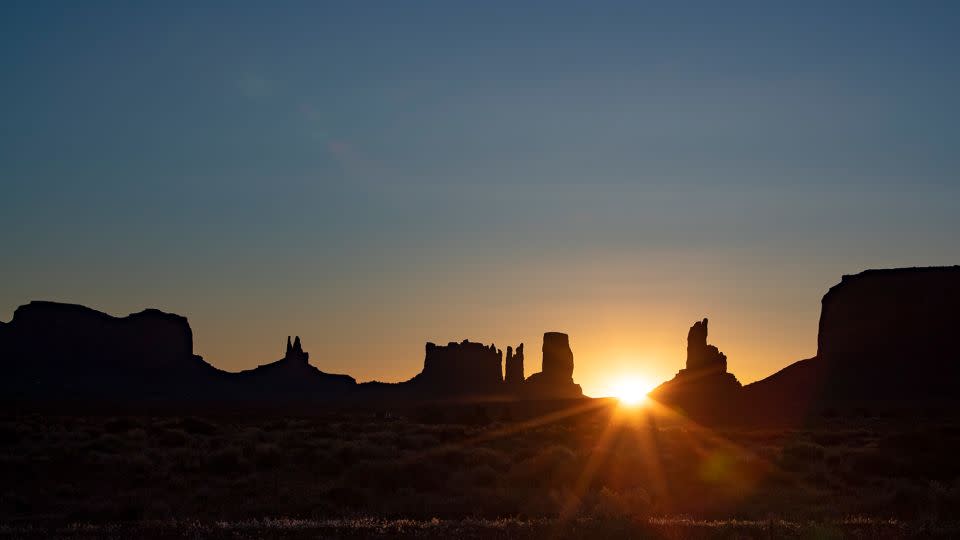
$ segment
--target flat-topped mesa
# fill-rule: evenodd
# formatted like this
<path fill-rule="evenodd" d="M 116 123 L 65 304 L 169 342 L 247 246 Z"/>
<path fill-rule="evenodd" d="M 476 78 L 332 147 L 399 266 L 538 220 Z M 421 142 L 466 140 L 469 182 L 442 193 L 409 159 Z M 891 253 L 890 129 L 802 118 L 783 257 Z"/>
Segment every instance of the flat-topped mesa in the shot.
<path fill-rule="evenodd" d="M 500 391 L 503 385 L 502 352 L 493 344 L 488 346 L 481 343 L 470 342 L 466 339 L 459 343 L 451 342 L 442 347 L 430 342 L 426 343 L 424 366 L 423 370 L 414 380 L 417 384 L 422 385 L 432 394 L 488 394 Z"/>
<path fill-rule="evenodd" d="M 505 368 L 505 383 L 513 387 L 521 385 L 524 381 L 525 377 L 524 372 L 524 363 L 523 342 L 517 346 L 515 354 L 512 347 L 508 346 L 507 350 Z"/>
<path fill-rule="evenodd" d="M 957 382 L 960 378 L 960 350 L 957 346 L 956 312 L 960 301 L 960 266 L 868 270 L 852 275 L 846 275 L 823 296 L 817 343 L 817 356 L 794 363 L 766 378 L 745 387 L 751 409 L 757 413 L 794 419 L 822 413 L 826 409 L 855 404 L 859 407 L 870 401 L 880 401 L 884 407 L 957 398 Z"/>
<path fill-rule="evenodd" d="M 57 369 L 82 372 L 88 368 L 87 363 L 109 365 L 119 371 L 133 369 L 165 369 L 191 363 L 194 356 L 192 331 L 185 317 L 150 308 L 124 317 L 114 317 L 84 306 L 44 301 L 33 301 L 17 308 L 9 325 L 15 354 L 10 355 L 36 364 L 48 362 L 57 365 Z M 36 343 L 44 343 L 43 348 L 37 348 Z"/>
<path fill-rule="evenodd" d="M 567 381 L 572 382 L 572 376 L 574 368 L 574 363 L 573 354 L 569 342 L 569 338 L 567 334 L 558 332 L 545 332 L 543 339 L 542 351 L 543 355 L 542 371 L 546 377 L 559 381 Z"/>
<path fill-rule="evenodd" d="M 912 397 L 954 396 L 960 371 L 960 350 L 957 346 L 956 314 L 960 299 L 960 266 L 868 270 L 854 275 L 844 275 L 840 283 L 830 288 L 823 298 L 819 324 L 817 357 L 825 364 L 828 394 L 856 399 L 882 396 L 888 399 Z"/>
<path fill-rule="evenodd" d="M 193 334 L 186 318 L 154 309 L 148 309 L 123 317 L 116 317 L 79 305 L 40 301 L 34 301 L 16 309 L 12 321 L 4 325 L 0 338 L 0 361 L 3 365 L 4 377 L 0 387 L 5 395 L 65 399 L 94 397 L 104 399 L 165 395 L 185 395 L 193 393 L 201 384 L 209 383 L 218 371 L 193 353 Z"/>
<path fill-rule="evenodd" d="M 525 382 L 524 391 L 529 397 L 539 398 L 556 399 L 578 398 L 583 396 L 581 387 L 573 382 L 572 374 L 574 367 L 573 353 L 570 347 L 568 334 L 558 332 L 545 332 L 543 340 L 543 351 L 542 372 L 531 375 Z"/>
<path fill-rule="evenodd" d="M 283 360 L 288 360 L 293 362 L 308 363 L 309 358 L 309 354 L 303 351 L 301 342 L 299 336 L 296 336 L 292 345 L 288 335 L 285 355 Z"/>

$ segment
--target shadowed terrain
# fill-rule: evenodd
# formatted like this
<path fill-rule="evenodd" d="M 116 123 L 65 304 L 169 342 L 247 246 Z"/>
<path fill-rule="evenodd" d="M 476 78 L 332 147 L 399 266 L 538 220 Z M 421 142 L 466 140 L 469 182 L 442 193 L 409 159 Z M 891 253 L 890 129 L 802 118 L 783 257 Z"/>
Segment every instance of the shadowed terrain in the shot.
<path fill-rule="evenodd" d="M 113 535 L 141 524 L 143 534 L 189 536 L 204 522 L 203 536 L 232 536 L 368 535 L 375 532 L 432 537 L 492 534 L 526 538 L 552 531 L 569 538 L 666 532 L 688 537 L 740 534 L 746 537 L 807 536 L 818 531 L 875 537 L 949 535 L 958 532 L 954 520 L 960 513 L 960 463 L 955 458 L 960 432 L 955 409 L 933 409 L 919 413 L 893 410 L 840 410 L 804 428 L 710 430 L 676 417 L 651 415 L 649 409 L 625 410 L 600 400 L 595 406 L 552 415 L 532 414 L 529 420 L 496 419 L 507 411 L 491 409 L 483 420 L 474 409 L 446 410 L 446 418 L 412 411 L 399 417 L 362 413 L 330 413 L 284 418 L 246 414 L 194 417 L 21 415 L 0 420 L 0 473 L 6 479 L 0 502 L 0 538 L 32 524 L 38 534 L 77 523 L 92 525 L 93 530 L 73 529 L 66 537 L 100 537 L 104 524 L 117 524 Z"/>

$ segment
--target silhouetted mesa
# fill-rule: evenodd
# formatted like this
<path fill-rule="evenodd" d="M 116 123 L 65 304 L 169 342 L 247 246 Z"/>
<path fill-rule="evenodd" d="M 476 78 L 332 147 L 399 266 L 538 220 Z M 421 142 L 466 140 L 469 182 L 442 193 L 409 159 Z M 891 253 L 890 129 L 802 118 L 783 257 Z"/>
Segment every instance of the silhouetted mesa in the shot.
<path fill-rule="evenodd" d="M 572 376 L 574 365 L 573 354 L 569 344 L 568 335 L 560 332 L 545 332 L 543 339 L 543 347 L 542 372 L 531 375 L 525 382 L 524 394 L 529 398 L 546 399 L 562 399 L 583 397 L 581 386 L 574 383 Z"/>
<path fill-rule="evenodd" d="M 186 318 L 152 309 L 118 318 L 78 305 L 38 301 L 17 308 L 11 322 L 5 325 L 0 336 L 0 360 L 4 374 L 1 384 L 5 389 L 4 396 L 12 398 L 77 399 L 148 398 L 172 395 L 184 397 L 201 395 L 206 387 L 224 373 L 209 365 L 193 352 L 192 332 Z"/>
<path fill-rule="evenodd" d="M 411 381 L 429 395 L 455 395 L 466 396 L 480 394 L 493 394 L 503 391 L 502 352 L 492 344 L 488 346 L 479 343 L 471 342 L 466 339 L 459 343 L 451 342 L 444 346 L 439 346 L 429 341 L 426 345 L 423 371 Z"/>
<path fill-rule="evenodd" d="M 17 309 L 10 323 L 0 323 L 0 398 L 18 400 L 193 400 L 306 401 L 421 400 L 496 396 L 527 399 L 582 398 L 581 388 L 572 381 L 574 363 L 568 335 L 551 331 L 544 334 L 542 371 L 524 380 L 524 347 L 508 348 L 505 378 L 501 351 L 494 346 L 466 341 L 441 346 L 427 344 L 423 372 L 406 383 L 356 383 L 352 377 L 325 373 L 311 364 L 298 336 L 287 340 L 284 358 L 237 374 L 218 370 L 193 353 L 193 334 L 185 317 L 150 309 L 124 317 L 115 317 L 78 305 L 36 301 Z M 727 358 L 708 341 L 708 319 L 694 323 L 689 332 L 686 365 L 675 377 L 650 393 L 653 398 L 702 419 L 724 415 L 756 419 L 761 414 L 799 417 L 822 405 L 843 402 L 955 399 L 960 373 L 960 348 L 956 346 L 955 313 L 960 303 L 960 266 L 948 267 L 871 270 L 845 277 L 823 297 L 816 357 L 797 362 L 767 378 L 742 388 L 736 378 L 727 371 Z"/>
<path fill-rule="evenodd" d="M 693 417 L 702 418 L 711 418 L 732 410 L 738 403 L 741 385 L 734 375 L 727 372 L 727 358 L 717 347 L 707 344 L 708 328 L 708 318 L 695 322 L 688 332 L 688 340 L 686 368 L 680 370 L 673 379 L 660 385 L 650 393 L 651 397 L 661 403 L 681 409 Z"/>
<path fill-rule="evenodd" d="M 327 400 L 341 398 L 356 385 L 352 376 L 326 374 L 308 363 L 309 355 L 303 351 L 299 337 L 292 343 L 288 340 L 284 359 L 236 374 L 218 370 L 193 353 L 192 331 L 186 318 L 152 309 L 119 318 L 78 305 L 35 301 L 16 310 L 12 321 L 0 328 L 0 359 L 5 375 L 0 383 L 4 398 L 51 400 L 139 401 L 291 400 Z"/>
<path fill-rule="evenodd" d="M 957 346 L 956 314 L 960 303 L 960 266 L 869 270 L 854 275 L 844 275 L 840 283 L 831 288 L 823 298 L 819 325 L 817 357 L 797 362 L 767 378 L 744 387 L 750 402 L 787 409 L 811 406 L 811 402 L 822 404 L 874 400 L 886 401 L 955 398 L 960 377 L 960 350 Z"/>
<path fill-rule="evenodd" d="M 829 391 L 855 398 L 869 396 L 880 391 L 902 396 L 948 396 L 956 394 L 960 373 L 960 350 L 957 345 L 957 312 L 960 307 L 960 266 L 945 268 L 923 268 L 892 270 L 870 270 L 854 276 L 843 276 L 841 283 L 831 288 L 823 298 L 818 338 L 818 357 L 826 363 L 830 384 Z"/>
<path fill-rule="evenodd" d="M 299 337 L 287 338 L 283 358 L 236 374 L 218 370 L 193 353 L 192 331 L 185 317 L 150 309 L 120 319 L 82 306 L 49 302 L 33 302 L 17 309 L 11 323 L 0 323 L 0 367 L 5 375 L 0 380 L 0 399 L 54 401 L 134 402 L 147 400 L 156 403 L 173 401 L 210 402 L 216 401 L 283 402 L 337 401 L 360 404 L 366 401 L 419 401 L 480 398 L 547 399 L 582 397 L 582 392 L 572 379 L 573 359 L 566 334 L 545 333 L 543 371 L 524 381 L 524 344 L 508 349 L 507 377 L 503 372 L 503 354 L 496 346 L 464 341 L 443 346 L 427 343 L 423 372 L 403 384 L 371 382 L 358 385 L 352 376 L 326 373 L 311 364 Z"/>

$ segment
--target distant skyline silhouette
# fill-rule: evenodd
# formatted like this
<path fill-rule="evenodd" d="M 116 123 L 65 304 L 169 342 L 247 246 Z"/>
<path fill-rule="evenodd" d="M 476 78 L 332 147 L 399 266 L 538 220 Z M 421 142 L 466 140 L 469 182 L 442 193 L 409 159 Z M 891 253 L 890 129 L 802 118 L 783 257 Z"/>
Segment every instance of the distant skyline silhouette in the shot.
<path fill-rule="evenodd" d="M 125 406 L 190 407 L 208 411 L 231 405 L 265 407 L 331 406 L 385 409 L 445 406 L 472 407 L 489 420 L 489 406 L 508 419 L 516 409 L 593 406 L 574 377 L 576 362 L 569 334 L 555 331 L 543 332 L 541 370 L 527 375 L 523 343 L 507 347 L 468 341 L 425 344 L 422 370 L 404 382 L 358 381 L 348 374 L 330 373 L 311 363 L 299 336 L 287 337 L 284 356 L 249 370 L 230 372 L 195 354 L 191 327 L 186 317 L 149 308 L 120 318 L 76 304 L 35 301 L 17 308 L 10 323 L 0 323 L 0 362 L 5 376 L 0 393 L 12 404 L 96 406 L 97 402 Z M 608 374 L 620 384 L 613 396 L 627 407 L 644 404 L 660 415 L 662 406 L 684 417 L 708 423 L 794 422 L 824 414 L 838 406 L 865 405 L 924 407 L 953 399 L 960 366 L 952 356 L 954 323 L 951 316 L 960 298 L 960 270 L 960 266 L 874 269 L 843 277 L 822 296 L 816 356 L 792 362 L 759 381 L 744 385 L 728 369 L 727 356 L 709 340 L 709 318 L 695 321 L 687 333 L 686 362 L 671 380 L 657 384 L 628 371 Z"/>
<path fill-rule="evenodd" d="M 813 1 L 794 6 L 708 2 L 684 7 L 557 2 L 522 6 L 501 2 L 466 5 L 439 3 L 235 6 L 230 10 L 174 2 L 152 5 L 52 2 L 0 5 L 0 192 L 0 313 L 35 299 L 74 302 L 119 315 L 150 307 L 189 315 L 197 352 L 224 369 L 246 370 L 280 354 L 277 336 L 300 335 L 323 369 L 365 380 L 402 381 L 421 367 L 423 342 L 536 343 L 544 329 L 562 329 L 576 339 L 577 381 L 588 395 L 604 395 L 621 371 L 667 381 L 683 361 L 690 322 L 706 315 L 724 320 L 710 335 L 744 385 L 815 352 L 820 296 L 839 276 L 873 268 L 959 263 L 960 77 L 954 56 L 960 48 L 960 5 L 877 2 L 865 7 Z"/>

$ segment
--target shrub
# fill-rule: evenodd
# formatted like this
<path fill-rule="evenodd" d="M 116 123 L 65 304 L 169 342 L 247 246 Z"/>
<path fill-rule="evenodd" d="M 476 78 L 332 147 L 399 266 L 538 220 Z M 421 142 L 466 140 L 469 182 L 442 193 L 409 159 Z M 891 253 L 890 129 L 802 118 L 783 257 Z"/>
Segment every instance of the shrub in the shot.
<path fill-rule="evenodd" d="M 414 450 L 435 448 L 439 446 L 440 442 L 434 435 L 418 433 L 416 434 L 408 434 L 397 438 L 397 446 L 402 449 L 410 449 Z"/>
<path fill-rule="evenodd" d="M 21 438 L 21 434 L 20 431 L 15 424 L 6 423 L 4 424 L 0 424 L 0 445 L 14 445 L 20 442 Z"/>
<path fill-rule="evenodd" d="M 106 454 L 121 453 L 127 446 L 126 441 L 113 434 L 105 434 L 97 438 L 89 441 L 84 446 L 85 451 L 102 453 Z"/>
<path fill-rule="evenodd" d="M 207 457 L 206 464 L 210 471 L 220 474 L 232 474 L 245 471 L 249 468 L 249 462 L 244 458 L 240 449 L 235 446 L 231 445 L 216 450 Z"/>
<path fill-rule="evenodd" d="M 178 426 L 184 431 L 189 434 L 196 435 L 201 435 L 208 436 L 217 433 L 219 430 L 217 426 L 211 423 L 201 419 L 193 417 L 187 417 L 182 419 L 178 422 Z"/>
<path fill-rule="evenodd" d="M 342 506 L 353 509 L 357 509 L 370 508 L 371 497 L 368 491 L 359 486 L 349 485 L 336 485 L 328 491 L 325 498 L 335 501 Z"/>
<path fill-rule="evenodd" d="M 641 487 L 619 492 L 612 490 L 605 486 L 595 495 L 595 502 L 590 512 L 592 516 L 600 518 L 640 518 L 648 516 L 651 510 L 651 499 L 649 493 Z"/>
<path fill-rule="evenodd" d="M 480 465 L 470 471 L 469 478 L 470 485 L 474 485 L 484 487 L 488 487 L 496 485 L 500 477 L 500 473 L 488 465 Z"/>
<path fill-rule="evenodd" d="M 511 469 L 509 475 L 514 483 L 526 486 L 543 487 L 552 485 L 561 486 L 570 483 L 580 469 L 575 466 L 576 456 L 569 448 L 558 445 L 552 445 L 533 457 L 516 464 Z"/>
<path fill-rule="evenodd" d="M 115 434 L 124 433 L 139 426 L 129 418 L 123 417 L 118 418 L 112 418 L 105 422 L 104 427 L 104 432 Z"/>
<path fill-rule="evenodd" d="M 821 462 L 825 454 L 824 448 L 817 444 L 805 442 L 797 442 L 784 447 L 781 453 L 779 465 L 787 470 L 796 471 L 803 471 L 808 469 L 811 465 Z"/>
<path fill-rule="evenodd" d="M 162 447 L 175 448 L 187 445 L 190 439 L 187 433 L 182 430 L 176 429 L 165 429 L 157 434 L 156 439 L 158 444 Z"/>
<path fill-rule="evenodd" d="M 154 464 L 148 456 L 142 453 L 137 453 L 124 456 L 122 463 L 124 474 L 129 474 L 137 478 L 143 478 L 149 475 L 154 469 Z"/>
<path fill-rule="evenodd" d="M 261 466 L 276 466 L 283 462 L 283 454 L 280 449 L 280 447 L 275 444 L 269 443 L 257 443 L 253 449 L 253 460 L 256 465 Z"/>

